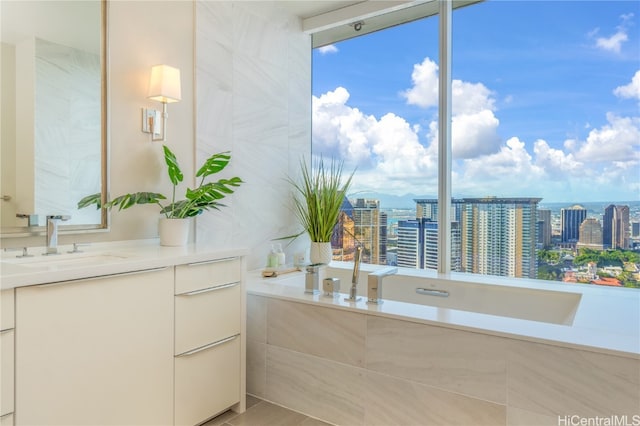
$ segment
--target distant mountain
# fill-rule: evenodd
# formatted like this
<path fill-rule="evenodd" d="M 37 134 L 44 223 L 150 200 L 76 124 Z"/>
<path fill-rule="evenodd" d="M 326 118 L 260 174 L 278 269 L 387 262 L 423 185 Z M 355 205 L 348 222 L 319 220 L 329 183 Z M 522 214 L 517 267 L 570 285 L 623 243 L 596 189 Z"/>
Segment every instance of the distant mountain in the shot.
<path fill-rule="evenodd" d="M 376 199 L 380 201 L 380 207 L 384 209 L 394 208 L 403 209 L 415 209 L 416 205 L 414 199 L 424 198 L 429 199 L 436 199 L 438 195 L 424 195 L 408 194 L 400 196 L 374 192 L 360 192 L 351 195 L 348 199 L 352 200 L 357 198 Z M 633 211 L 640 209 L 640 201 L 619 202 L 585 202 L 581 203 L 571 202 L 541 202 L 538 208 L 545 208 L 559 212 L 561 208 L 565 208 L 570 207 L 576 204 L 580 204 L 588 210 L 590 215 L 604 212 L 604 208 L 610 204 L 623 205 L 629 205 L 632 212 L 631 216 L 634 216 Z"/>
<path fill-rule="evenodd" d="M 359 198 L 372 199 L 376 199 L 380 201 L 380 208 L 386 209 L 390 208 L 407 209 L 414 209 L 416 206 L 414 199 L 423 198 L 436 199 L 437 195 L 422 195 L 408 194 L 401 196 L 372 192 L 358 192 L 357 194 L 353 194 L 348 198 L 351 200 Z"/>

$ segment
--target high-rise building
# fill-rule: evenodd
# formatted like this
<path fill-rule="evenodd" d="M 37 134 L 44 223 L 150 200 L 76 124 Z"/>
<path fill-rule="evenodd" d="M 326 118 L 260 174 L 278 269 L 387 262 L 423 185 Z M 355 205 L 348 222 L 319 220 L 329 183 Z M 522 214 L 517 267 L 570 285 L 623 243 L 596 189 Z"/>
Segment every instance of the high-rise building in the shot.
<path fill-rule="evenodd" d="M 595 218 L 586 218 L 580 226 L 580 238 L 577 244 L 576 248 L 587 248 L 597 250 L 602 250 L 603 248 L 602 226 L 599 220 Z"/>
<path fill-rule="evenodd" d="M 398 266 L 404 266 L 422 269 L 437 269 L 438 265 L 438 223 L 434 221 L 424 218 L 417 218 L 416 220 L 398 221 Z M 452 264 L 451 269 L 454 271 L 460 271 L 460 230 L 457 222 L 453 222 L 451 231 L 452 259 Z"/>
<path fill-rule="evenodd" d="M 386 264 L 386 250 L 387 214 L 381 211 L 379 205 L 379 200 L 359 198 L 351 202 L 353 209 L 354 233 L 355 243 L 359 244 L 363 247 L 362 262 L 374 264 Z"/>
<path fill-rule="evenodd" d="M 587 211 L 583 206 L 575 205 L 569 208 L 561 208 L 561 241 L 564 243 L 576 243 L 579 239 L 579 234 L 580 226 L 587 216 Z"/>
<path fill-rule="evenodd" d="M 459 233 L 459 239 L 453 234 L 452 239 L 452 269 L 475 273 L 506 276 L 535 278 L 537 273 L 536 254 L 536 238 L 537 208 L 540 198 L 508 198 L 486 197 L 480 198 L 452 199 L 452 232 Z M 415 199 L 418 206 L 417 211 L 436 211 L 437 199 Z"/>
<path fill-rule="evenodd" d="M 631 225 L 632 229 L 631 234 L 632 238 L 635 238 L 640 237 L 640 222 L 632 222 Z"/>
<path fill-rule="evenodd" d="M 626 249 L 630 248 L 630 234 L 629 211 L 629 206 L 625 205 L 615 205 L 611 204 L 605 208 L 602 227 L 603 229 L 603 244 L 604 248 L 614 248 Z"/>
<path fill-rule="evenodd" d="M 537 209 L 537 226 L 536 230 L 537 238 L 536 236 L 537 243 L 541 248 L 550 247 L 552 240 L 551 241 L 552 233 L 552 221 L 551 210 L 547 209 Z"/>
<path fill-rule="evenodd" d="M 422 268 L 422 263 L 420 258 L 422 241 L 421 240 L 422 235 L 421 230 L 421 223 L 424 219 L 419 219 L 415 220 L 402 220 L 398 222 L 397 262 L 397 266 L 401 266 L 419 269 Z"/>
<path fill-rule="evenodd" d="M 342 204 L 337 226 L 334 228 L 331 240 L 333 253 L 332 259 L 339 261 L 354 261 L 355 253 L 355 224 L 353 216 L 353 208 L 349 200 L 345 197 Z"/>

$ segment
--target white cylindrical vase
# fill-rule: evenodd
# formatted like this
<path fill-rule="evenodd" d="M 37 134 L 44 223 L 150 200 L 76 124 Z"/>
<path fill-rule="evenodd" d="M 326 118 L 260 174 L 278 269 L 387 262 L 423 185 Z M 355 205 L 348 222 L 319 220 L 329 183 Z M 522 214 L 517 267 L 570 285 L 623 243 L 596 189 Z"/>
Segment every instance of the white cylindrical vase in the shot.
<path fill-rule="evenodd" d="M 161 217 L 159 220 L 159 226 L 160 246 L 183 246 L 187 244 L 188 240 L 191 221 L 190 218 L 171 218 Z"/>
<path fill-rule="evenodd" d="M 329 264 L 332 259 L 332 248 L 330 242 L 311 242 L 310 251 L 310 260 L 312 264 L 316 264 L 320 263 L 325 264 Z"/>

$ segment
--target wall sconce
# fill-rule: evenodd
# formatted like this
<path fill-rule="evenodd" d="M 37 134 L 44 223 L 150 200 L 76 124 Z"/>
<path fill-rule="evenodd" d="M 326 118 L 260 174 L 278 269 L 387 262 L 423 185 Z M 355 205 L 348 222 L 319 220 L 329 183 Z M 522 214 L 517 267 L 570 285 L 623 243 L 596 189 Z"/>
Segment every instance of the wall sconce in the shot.
<path fill-rule="evenodd" d="M 167 103 L 177 102 L 181 100 L 180 70 L 176 68 L 166 65 L 157 65 L 152 68 L 150 78 L 148 94 L 148 98 L 163 103 L 162 113 L 156 110 L 144 108 L 142 110 L 142 131 L 146 133 L 151 133 L 152 141 L 166 141 L 166 136 L 167 120 L 168 116 L 167 111 Z"/>

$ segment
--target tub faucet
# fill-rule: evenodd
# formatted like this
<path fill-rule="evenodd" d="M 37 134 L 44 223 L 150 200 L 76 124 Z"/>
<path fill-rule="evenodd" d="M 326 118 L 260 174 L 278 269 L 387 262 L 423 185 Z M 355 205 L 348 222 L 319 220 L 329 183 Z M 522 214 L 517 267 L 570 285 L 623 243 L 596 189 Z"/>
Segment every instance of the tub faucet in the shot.
<path fill-rule="evenodd" d="M 58 254 L 58 248 L 57 250 L 58 240 L 58 225 L 60 221 L 65 221 L 70 219 L 70 216 L 66 215 L 47 215 L 46 218 L 47 227 L 46 242 L 46 251 L 43 255 L 49 255 Z"/>
<path fill-rule="evenodd" d="M 389 275 L 397 274 L 397 267 L 388 267 L 371 273 L 367 276 L 368 299 L 367 303 L 372 304 L 382 304 L 382 288 L 383 278 Z"/>
<path fill-rule="evenodd" d="M 33 214 L 29 214 L 17 213 L 16 216 L 18 218 L 27 219 L 29 228 L 30 227 L 34 227 L 38 226 L 38 215 Z"/>
<path fill-rule="evenodd" d="M 319 294 L 319 273 L 320 267 L 324 265 L 320 263 L 312 264 L 306 267 L 305 284 L 305 294 Z"/>
<path fill-rule="evenodd" d="M 352 283 L 349 294 L 349 298 L 345 298 L 345 301 L 355 302 L 359 300 L 357 297 L 357 287 L 359 276 L 360 267 L 362 250 L 362 246 L 357 246 L 355 251 L 354 264 L 352 278 Z"/>

